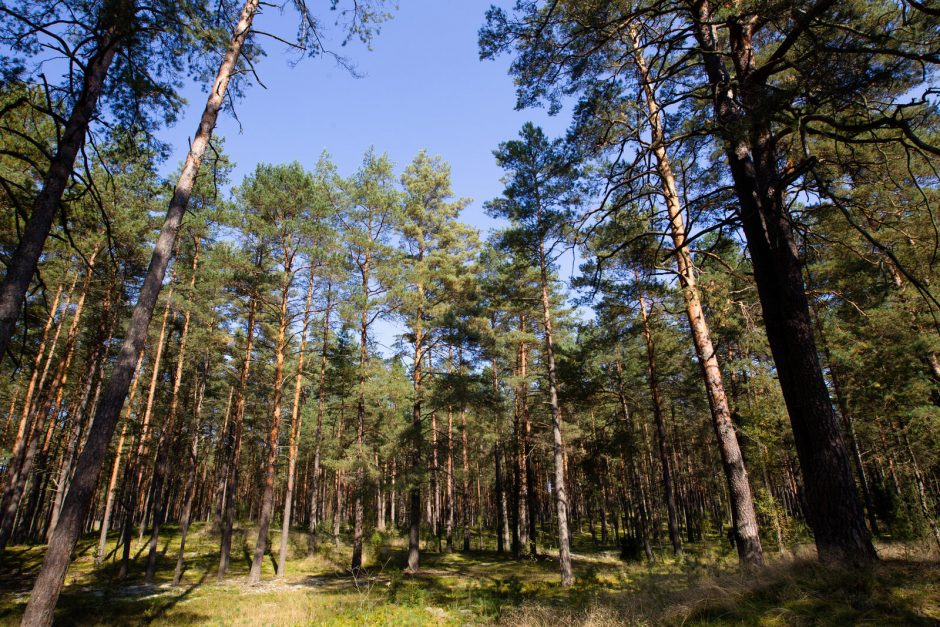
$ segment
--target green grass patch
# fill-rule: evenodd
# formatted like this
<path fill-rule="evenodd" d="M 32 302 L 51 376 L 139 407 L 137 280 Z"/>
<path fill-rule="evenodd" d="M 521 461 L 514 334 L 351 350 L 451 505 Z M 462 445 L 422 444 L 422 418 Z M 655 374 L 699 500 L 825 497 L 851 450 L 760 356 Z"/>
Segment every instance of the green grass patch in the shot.
<path fill-rule="evenodd" d="M 334 545 L 331 538 L 321 538 L 311 553 L 306 532 L 291 532 L 287 573 L 275 579 L 275 554 L 268 552 L 261 585 L 249 586 L 246 582 L 256 532 L 242 527 L 234 537 L 231 568 L 224 581 L 217 581 L 219 537 L 201 524 L 194 526 L 187 541 L 186 570 L 180 586 L 171 585 L 179 543 L 177 529 L 169 525 L 163 534 L 157 580 L 149 586 L 143 583 L 146 543 L 134 543 L 129 576 L 119 579 L 119 555 L 112 554 L 101 566 L 94 566 L 95 536 L 81 540 L 58 607 L 57 625 L 304 625 L 468 625 L 497 623 L 543 625 L 621 624 L 752 625 L 938 624 L 940 620 L 940 569 L 936 563 L 896 549 L 882 551 L 896 556 L 862 572 L 828 568 L 805 558 L 782 557 L 756 573 L 738 573 L 733 553 L 714 537 L 709 544 L 689 544 L 679 559 L 662 548 L 653 564 L 622 562 L 615 547 L 594 546 L 589 537 L 575 538 L 575 587 L 561 588 L 556 555 L 515 560 L 488 548 L 490 538 L 470 552 L 434 552 L 435 542 L 422 552 L 420 573 L 405 574 L 407 554 L 404 539 L 392 534 L 374 534 L 366 544 L 366 571 L 355 577 L 347 570 L 352 550 L 347 544 Z M 0 624 L 18 624 L 45 547 L 10 546 L 0 565 Z M 271 536 L 276 551 L 280 530 L 273 529 Z"/>

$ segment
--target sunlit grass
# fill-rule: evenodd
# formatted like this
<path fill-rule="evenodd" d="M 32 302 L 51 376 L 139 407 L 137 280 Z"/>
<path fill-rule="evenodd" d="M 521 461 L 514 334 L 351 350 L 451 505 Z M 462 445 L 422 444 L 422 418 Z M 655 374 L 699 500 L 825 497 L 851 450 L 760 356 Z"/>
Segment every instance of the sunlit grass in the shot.
<path fill-rule="evenodd" d="M 186 570 L 180 586 L 171 585 L 179 543 L 176 527 L 166 527 L 156 583 L 144 586 L 145 543 L 135 543 L 129 577 L 118 580 L 119 554 L 95 568 L 93 557 L 96 538 L 87 536 L 79 545 L 59 606 L 58 622 L 63 624 L 374 625 L 458 625 L 495 623 L 545 625 L 630 623 L 635 624 L 929 624 L 940 619 L 940 570 L 937 563 L 917 559 L 898 548 L 881 552 L 891 557 L 869 571 L 846 571 L 821 567 L 804 556 L 771 559 L 770 565 L 756 573 L 738 573 L 732 550 L 717 541 L 687 545 L 684 556 L 676 558 L 663 548 L 653 564 L 623 562 L 614 546 L 594 546 L 589 536 L 576 536 L 574 544 L 576 586 L 561 589 L 556 557 L 550 549 L 540 557 L 514 560 L 493 550 L 492 538 L 485 538 L 482 551 L 475 535 L 472 552 L 436 552 L 432 541 L 422 553 L 422 570 L 416 575 L 405 575 L 406 547 L 402 537 L 376 533 L 366 542 L 366 571 L 356 578 L 347 570 L 351 552 L 348 544 L 334 545 L 331 537 L 320 537 L 315 551 L 309 554 L 307 533 L 291 532 L 287 570 L 283 578 L 274 577 L 280 530 L 271 530 L 272 547 L 264 564 L 262 584 L 250 587 L 246 582 L 255 535 L 252 529 L 240 529 L 233 541 L 232 565 L 224 582 L 217 581 L 218 536 L 197 523 L 187 539 Z M 15 624 L 27 602 L 30 586 L 41 562 L 43 547 L 10 547 L 0 566 L 0 624 Z"/>

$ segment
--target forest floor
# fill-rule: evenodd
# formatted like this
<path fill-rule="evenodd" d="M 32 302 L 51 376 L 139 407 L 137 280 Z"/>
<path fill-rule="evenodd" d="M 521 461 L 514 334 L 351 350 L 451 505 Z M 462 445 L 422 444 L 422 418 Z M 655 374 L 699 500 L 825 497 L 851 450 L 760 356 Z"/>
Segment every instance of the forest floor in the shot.
<path fill-rule="evenodd" d="M 690 544 L 680 559 L 663 556 L 654 564 L 623 562 L 614 547 L 595 547 L 589 536 L 577 536 L 574 547 L 576 586 L 561 589 L 555 558 L 514 560 L 490 550 L 451 552 L 422 551 L 422 571 L 413 577 L 403 573 L 407 553 L 400 538 L 374 535 L 366 549 L 368 569 L 356 579 L 346 570 L 351 550 L 325 539 L 314 554 L 306 557 L 306 533 L 291 533 L 291 555 L 284 578 L 274 578 L 274 556 L 265 561 L 262 584 L 251 586 L 245 583 L 254 535 L 244 528 L 235 537 L 231 570 L 224 583 L 217 582 L 218 538 L 196 524 L 187 541 L 187 568 L 180 586 L 171 585 L 179 541 L 175 528 L 167 527 L 162 542 L 163 555 L 155 584 L 143 585 L 144 542 L 135 546 L 136 559 L 126 580 L 118 582 L 115 556 L 98 569 L 92 561 L 97 537 L 83 538 L 59 604 L 56 624 L 104 625 L 181 624 L 256 625 L 465 625 L 497 623 L 519 625 L 701 624 L 738 625 L 940 625 L 940 562 L 922 557 L 916 546 L 880 545 L 881 563 L 864 571 L 825 568 L 812 560 L 810 550 L 769 558 L 769 565 L 755 573 L 739 573 L 727 543 Z M 16 624 L 24 608 L 44 547 L 12 546 L 0 561 L 0 624 Z"/>

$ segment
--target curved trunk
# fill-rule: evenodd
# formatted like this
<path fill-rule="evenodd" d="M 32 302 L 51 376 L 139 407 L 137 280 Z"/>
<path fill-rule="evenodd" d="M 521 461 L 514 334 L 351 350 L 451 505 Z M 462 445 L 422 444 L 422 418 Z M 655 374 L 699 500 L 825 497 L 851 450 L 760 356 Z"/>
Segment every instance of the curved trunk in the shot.
<path fill-rule="evenodd" d="M 98 478 L 122 407 L 127 395 L 138 354 L 146 341 L 147 331 L 183 215 L 186 210 L 194 183 L 218 116 L 229 80 L 235 68 L 260 0 L 247 0 L 216 78 L 172 199 L 143 284 L 118 358 L 95 414 L 87 442 L 78 461 L 74 479 L 65 500 L 59 523 L 48 546 L 41 570 L 34 585 L 23 619 L 23 624 L 38 627 L 50 625 L 72 553 L 91 504 Z"/>

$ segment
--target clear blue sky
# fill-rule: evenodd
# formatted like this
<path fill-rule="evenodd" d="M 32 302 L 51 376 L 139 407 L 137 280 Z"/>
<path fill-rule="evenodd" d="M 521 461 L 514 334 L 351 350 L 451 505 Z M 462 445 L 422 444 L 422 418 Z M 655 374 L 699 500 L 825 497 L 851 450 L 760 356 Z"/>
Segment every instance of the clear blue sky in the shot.
<path fill-rule="evenodd" d="M 322 150 L 329 150 L 343 175 L 352 174 L 370 145 L 390 155 L 399 173 L 422 147 L 451 164 L 455 195 L 474 199 L 461 218 L 484 231 L 494 223 L 482 211 L 483 202 L 501 193 L 500 172 L 491 153 L 500 141 L 513 138 L 527 119 L 541 124 L 550 135 L 562 134 L 568 122 L 567 111 L 550 119 L 543 110 L 514 111 L 515 95 L 512 80 L 507 73 L 509 57 L 484 62 L 478 59 L 477 34 L 490 2 L 461 0 L 402 0 L 392 19 L 384 24 L 370 51 L 356 41 L 339 50 L 337 37 L 332 37 L 333 46 L 354 62 L 363 78 L 354 78 L 328 58 L 305 59 L 292 68 L 290 61 L 297 56 L 280 43 L 262 38 L 268 55 L 256 67 L 267 89 L 254 84 L 236 109 L 243 130 L 229 114 L 221 118 L 216 132 L 226 137 L 226 150 L 237 165 L 232 181 L 237 182 L 259 162 L 284 162 L 296 160 L 312 169 Z M 174 148 L 165 170 L 173 170 L 182 159 L 206 97 L 195 84 L 183 90 L 189 104 L 179 122 L 161 135 Z M 295 31 L 295 13 L 266 7 L 255 23 L 258 29 L 290 38 Z"/>
<path fill-rule="evenodd" d="M 263 38 L 268 55 L 255 66 L 267 89 L 254 84 L 235 108 L 242 129 L 231 115 L 221 116 L 216 132 L 226 137 L 225 150 L 237 165 L 231 180 L 236 184 L 260 162 L 299 161 L 311 170 L 324 149 L 330 152 L 342 175 L 353 174 L 370 145 L 390 155 L 399 174 L 422 148 L 450 163 L 455 196 L 473 199 L 460 218 L 485 233 L 497 223 L 485 215 L 482 203 L 501 194 L 501 173 L 492 154 L 499 142 L 516 137 L 524 121 L 539 123 L 549 135 L 562 135 L 570 118 L 567 110 L 551 118 L 542 109 L 515 111 L 515 88 L 508 72 L 509 56 L 493 61 L 479 61 L 476 36 L 491 2 L 466 0 L 404 0 L 373 42 L 371 51 L 354 41 L 339 51 L 354 63 L 362 78 L 355 78 L 329 58 L 306 59 L 291 67 L 297 56 L 280 43 Z M 164 170 L 169 173 L 183 159 L 206 97 L 195 83 L 183 90 L 189 104 L 179 122 L 160 136 L 174 148 Z M 256 28 L 290 39 L 295 31 L 295 13 L 267 8 L 255 20 Z M 401 327 L 393 320 L 377 320 L 372 334 L 384 354 L 389 355 Z M 570 257 L 560 270 L 566 278 L 571 270 Z"/>

